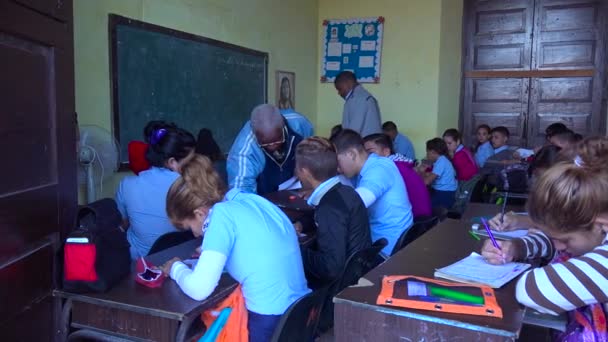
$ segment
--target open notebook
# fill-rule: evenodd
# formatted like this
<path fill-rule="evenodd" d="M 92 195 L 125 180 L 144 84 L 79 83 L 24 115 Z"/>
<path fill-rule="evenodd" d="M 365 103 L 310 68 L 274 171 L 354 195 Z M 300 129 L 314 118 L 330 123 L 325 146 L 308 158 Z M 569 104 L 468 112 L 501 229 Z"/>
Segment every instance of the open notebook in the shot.
<path fill-rule="evenodd" d="M 471 255 L 453 264 L 436 270 L 433 276 L 458 282 L 476 284 L 481 284 L 489 286 L 493 288 L 500 288 L 532 266 L 529 264 L 512 262 L 502 265 L 492 265 L 487 263 L 482 256 L 474 252 Z"/>

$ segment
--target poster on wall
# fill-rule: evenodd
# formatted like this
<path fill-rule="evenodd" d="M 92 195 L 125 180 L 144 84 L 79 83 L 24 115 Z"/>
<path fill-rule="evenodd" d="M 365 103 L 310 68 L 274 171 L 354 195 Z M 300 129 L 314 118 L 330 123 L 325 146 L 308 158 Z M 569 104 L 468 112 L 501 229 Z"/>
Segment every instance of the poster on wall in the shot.
<path fill-rule="evenodd" d="M 384 17 L 375 17 L 373 18 L 357 18 L 333 20 L 323 20 L 323 51 L 321 71 L 321 82 L 333 82 L 337 74 L 343 71 L 353 71 L 360 83 L 380 83 L 380 68 L 382 41 L 384 27 Z"/>

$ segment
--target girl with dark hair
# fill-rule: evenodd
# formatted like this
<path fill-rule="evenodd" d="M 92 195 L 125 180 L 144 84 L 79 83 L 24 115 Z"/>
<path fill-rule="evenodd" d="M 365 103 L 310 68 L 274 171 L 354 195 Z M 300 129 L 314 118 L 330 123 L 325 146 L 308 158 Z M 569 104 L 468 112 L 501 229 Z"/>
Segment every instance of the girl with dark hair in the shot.
<path fill-rule="evenodd" d="M 460 181 L 467 181 L 473 178 L 479 171 L 473 156 L 469 150 L 463 146 L 460 132 L 456 129 L 452 128 L 445 131 L 443 135 L 443 139 L 446 144 L 451 160 L 456 172 L 457 179 Z"/>
<path fill-rule="evenodd" d="M 188 132 L 174 126 L 161 125 L 149 130 L 146 137 L 149 144 L 145 156 L 146 160 L 152 166 L 147 170 L 140 172 L 138 176 L 130 176 L 123 179 L 118 187 L 115 198 L 123 219 L 122 228 L 127 229 L 127 238 L 131 246 L 131 257 L 134 259 L 140 256 L 145 256 L 157 238 L 166 233 L 176 231 L 165 212 L 167 191 L 174 181 L 178 178 L 181 165 L 192 156 L 195 145 L 194 137 Z"/>
<path fill-rule="evenodd" d="M 144 141 L 130 141 L 128 145 L 128 152 L 129 168 L 137 175 L 141 172 L 149 169 L 150 165 L 146 158 L 146 152 L 148 149 L 149 139 L 153 131 L 163 128 L 178 128 L 174 123 L 168 123 L 164 121 L 155 120 L 148 122 L 143 131 L 143 135 Z"/>

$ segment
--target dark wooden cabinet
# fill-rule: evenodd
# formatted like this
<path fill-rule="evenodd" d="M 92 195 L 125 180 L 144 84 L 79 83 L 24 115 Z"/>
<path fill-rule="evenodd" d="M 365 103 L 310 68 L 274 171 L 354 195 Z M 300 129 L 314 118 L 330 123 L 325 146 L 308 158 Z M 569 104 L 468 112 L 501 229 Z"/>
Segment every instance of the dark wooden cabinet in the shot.
<path fill-rule="evenodd" d="M 606 88 L 605 74 L 606 54 L 606 18 L 608 2 L 597 0 L 466 0 L 465 4 L 464 33 L 464 67 L 462 127 L 468 143 L 474 141 L 475 128 L 484 122 L 492 127 L 503 125 L 511 131 L 511 145 L 532 147 L 543 143 L 545 127 L 554 122 L 562 122 L 578 133 L 585 135 L 604 134 L 606 124 L 604 95 Z"/>
<path fill-rule="evenodd" d="M 1 286 L 0 299 L 2 303 L 0 325 L 4 340 L 24 341 L 29 340 L 48 341 L 53 337 L 50 294 L 56 284 L 55 257 L 60 237 L 72 226 L 77 203 L 76 168 L 76 136 L 74 102 L 72 11 L 72 1 L 0 0 L 0 142 L 4 159 L 0 181 L 0 280 Z"/>

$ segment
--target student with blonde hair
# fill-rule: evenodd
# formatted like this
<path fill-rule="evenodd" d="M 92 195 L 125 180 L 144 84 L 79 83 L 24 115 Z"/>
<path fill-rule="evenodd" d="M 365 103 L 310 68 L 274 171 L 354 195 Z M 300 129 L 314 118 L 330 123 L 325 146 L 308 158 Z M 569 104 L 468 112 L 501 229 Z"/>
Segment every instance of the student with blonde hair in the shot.
<path fill-rule="evenodd" d="M 481 250 L 488 263 L 499 264 L 516 260 L 528 260 L 541 258 L 552 263 L 527 272 L 518 281 L 516 291 L 518 301 L 524 305 L 546 313 L 556 314 L 567 312 L 570 318 L 568 329 L 558 340 L 585 341 L 605 341 L 608 336 L 606 326 L 606 304 L 608 300 L 608 249 L 608 139 L 604 137 L 586 139 L 578 149 L 579 154 L 572 159 L 555 165 L 542 174 L 533 187 L 528 202 L 530 218 L 539 231 L 534 231 L 526 237 L 509 241 L 499 242 L 501 249 L 494 248 L 487 240 Z"/>
<path fill-rule="evenodd" d="M 292 303 L 309 292 L 304 274 L 297 235 L 290 221 L 280 209 L 262 197 L 235 189 L 225 192 L 225 187 L 208 158 L 197 155 L 182 166 L 182 176 L 173 183 L 167 196 L 167 212 L 171 220 L 176 226 L 191 230 L 195 236 L 204 236 L 200 258 L 193 270 L 175 257 L 160 268 L 178 283 L 183 292 L 195 300 L 202 300 L 208 297 L 216 287 L 224 269 L 240 283 L 248 312 L 249 341 L 269 341 L 281 316 Z"/>

